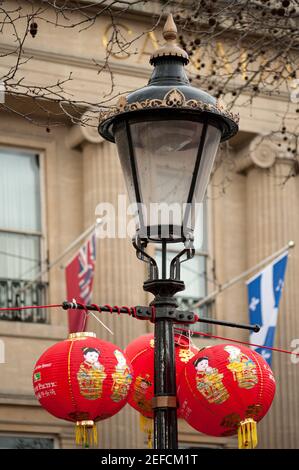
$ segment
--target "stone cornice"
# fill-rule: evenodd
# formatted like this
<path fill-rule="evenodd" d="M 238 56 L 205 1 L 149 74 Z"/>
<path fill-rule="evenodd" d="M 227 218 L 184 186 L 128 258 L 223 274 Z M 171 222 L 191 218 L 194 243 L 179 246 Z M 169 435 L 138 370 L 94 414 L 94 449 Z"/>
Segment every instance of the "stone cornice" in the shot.
<path fill-rule="evenodd" d="M 19 394 L 13 393 L 7 392 L 9 393 L 2 393 L 4 392 L 0 393 L 0 405 L 14 405 L 12 406 L 21 405 L 32 406 L 37 407 L 35 406 L 40 406 L 38 401 L 32 391 L 32 394 Z"/>
<path fill-rule="evenodd" d="M 65 54 L 31 48 L 24 48 L 24 57 L 28 58 L 32 58 L 31 61 L 38 60 L 59 64 L 73 66 L 93 70 L 97 70 L 101 67 L 104 67 L 106 63 L 104 59 L 96 58 L 96 64 L 93 57 L 88 57 L 76 56 L 69 54 Z M 123 61 L 111 60 L 110 59 L 109 64 L 112 72 L 124 75 L 128 75 L 140 78 L 144 78 L 148 79 L 152 66 L 145 64 L 146 65 L 135 64 L 130 62 L 124 63 Z M 16 47 L 6 44 L 0 43 L 0 49 L 1 55 L 6 54 L 12 54 Z M 29 65 L 30 61 L 26 64 Z"/>
<path fill-rule="evenodd" d="M 58 325 L 48 324 L 26 323 L 1 320 L 1 330 L 0 339 L 3 339 L 7 337 L 36 340 L 43 340 L 47 342 L 59 341 L 66 338 L 67 332 L 67 327 Z"/>
<path fill-rule="evenodd" d="M 105 59 L 90 57 L 85 57 L 66 54 L 32 48 L 25 47 L 23 50 L 25 58 L 31 58 L 25 66 L 30 69 L 30 62 L 36 60 L 53 63 L 65 66 L 70 66 L 92 70 L 96 71 L 100 68 L 106 65 Z M 137 64 L 130 61 L 124 61 L 109 59 L 109 65 L 111 72 L 122 75 L 131 76 L 148 80 L 152 70 L 152 68 L 145 60 L 144 64 Z M 261 92 L 259 96 L 270 100 L 285 101 L 290 101 L 289 93 L 281 90 L 279 94 L 275 94 L 271 97 L 266 93 Z M 15 50 L 15 46 L 7 44 L 0 43 L 0 54 L 12 54 Z M 243 96 L 249 96 L 248 90 L 244 90 Z"/>

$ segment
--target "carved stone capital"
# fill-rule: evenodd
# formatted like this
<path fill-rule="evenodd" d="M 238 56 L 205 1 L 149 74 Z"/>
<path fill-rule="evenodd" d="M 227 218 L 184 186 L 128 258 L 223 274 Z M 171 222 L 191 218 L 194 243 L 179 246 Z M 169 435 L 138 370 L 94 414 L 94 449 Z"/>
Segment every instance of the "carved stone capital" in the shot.
<path fill-rule="evenodd" d="M 267 169 L 271 168 L 279 157 L 279 150 L 276 144 L 269 139 L 269 137 L 259 135 L 254 137 L 247 146 L 236 152 L 236 172 L 243 172 L 247 170 L 253 166 L 263 169 Z"/>
<path fill-rule="evenodd" d="M 105 140 L 99 134 L 97 129 L 98 125 L 98 115 L 92 109 L 91 111 L 87 111 L 83 114 L 81 119 L 82 125 L 73 125 L 66 137 L 66 144 L 68 148 L 74 149 L 80 146 L 85 142 L 96 144 L 100 144 Z"/>

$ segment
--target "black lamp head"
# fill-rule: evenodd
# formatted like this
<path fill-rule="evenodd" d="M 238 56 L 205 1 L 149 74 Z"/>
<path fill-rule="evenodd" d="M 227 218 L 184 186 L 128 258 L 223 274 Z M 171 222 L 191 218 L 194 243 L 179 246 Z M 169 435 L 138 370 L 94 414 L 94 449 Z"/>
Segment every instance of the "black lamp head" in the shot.
<path fill-rule="evenodd" d="M 167 18 L 163 33 L 166 43 L 151 56 L 150 63 L 155 67 L 148 85 L 131 93 L 125 97 L 121 97 L 115 106 L 101 112 L 100 117 L 99 133 L 107 140 L 115 143 L 114 126 L 120 121 L 131 119 L 138 120 L 146 120 L 147 116 L 159 115 L 159 117 L 165 115 L 169 118 L 184 119 L 188 116 L 192 119 L 200 121 L 206 120 L 221 131 L 221 141 L 225 141 L 237 133 L 239 116 L 226 110 L 224 105 L 218 100 L 206 92 L 190 85 L 184 67 L 189 61 L 188 54 L 176 44 L 177 30 L 171 14 Z"/>
<path fill-rule="evenodd" d="M 220 141 L 227 140 L 238 131 L 238 117 L 227 111 L 221 103 L 209 94 L 190 85 L 184 66 L 188 64 L 189 60 L 187 53 L 176 44 L 177 31 L 172 16 L 168 16 L 163 33 L 166 43 L 151 56 L 150 62 L 154 69 L 148 85 L 131 93 L 126 97 L 121 97 L 116 105 L 100 114 L 99 133 L 106 139 L 117 144 L 118 152 L 131 202 L 137 204 L 138 219 L 136 226 L 141 239 L 159 243 L 163 241 L 171 242 L 184 241 L 193 237 L 196 215 L 196 203 L 202 203 L 209 178 Z"/>

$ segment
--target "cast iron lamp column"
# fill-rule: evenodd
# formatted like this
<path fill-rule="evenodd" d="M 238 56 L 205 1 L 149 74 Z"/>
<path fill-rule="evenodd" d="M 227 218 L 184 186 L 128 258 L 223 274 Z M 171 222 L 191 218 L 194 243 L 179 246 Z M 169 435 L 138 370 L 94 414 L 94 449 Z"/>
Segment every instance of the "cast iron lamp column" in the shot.
<path fill-rule="evenodd" d="M 116 142 L 119 156 L 131 202 L 136 203 L 136 234 L 132 242 L 138 258 L 149 265 L 149 277 L 142 287 L 155 296 L 151 304 L 155 312 L 155 396 L 153 401 L 154 417 L 154 448 L 159 449 L 177 449 L 177 415 L 174 330 L 174 323 L 190 323 L 195 315 L 191 312 L 178 311 L 174 295 L 186 287 L 180 277 L 180 264 L 194 256 L 193 233 L 195 218 L 195 205 L 203 200 L 219 143 L 232 137 L 238 130 L 237 117 L 224 109 L 223 105 L 207 93 L 191 86 L 184 68 L 189 61 L 187 53 L 176 44 L 177 29 L 170 14 L 162 32 L 167 43 L 153 54 L 150 61 L 154 69 L 148 85 L 121 98 L 115 106 L 100 115 L 99 133 L 109 141 Z M 156 261 L 145 251 L 149 242 L 162 244 L 161 279 Z M 182 251 L 171 260 L 168 274 L 167 257 L 167 247 L 169 243 L 184 243 Z M 171 222 L 169 217 L 174 203 L 181 208 Z M 164 203 L 171 209 L 167 214 L 159 212 Z M 147 308 L 141 307 L 139 314 L 148 315 Z M 153 218 L 151 208 L 158 206 Z"/>

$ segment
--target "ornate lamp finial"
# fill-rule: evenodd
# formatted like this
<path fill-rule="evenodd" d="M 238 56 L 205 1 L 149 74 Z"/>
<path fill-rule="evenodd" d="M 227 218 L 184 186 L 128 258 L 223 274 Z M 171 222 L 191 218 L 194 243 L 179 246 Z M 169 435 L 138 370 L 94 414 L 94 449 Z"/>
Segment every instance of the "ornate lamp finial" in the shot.
<path fill-rule="evenodd" d="M 172 15 L 173 14 L 169 14 L 163 29 L 163 36 L 166 42 L 167 43 L 153 53 L 150 59 L 150 63 L 154 65 L 157 58 L 162 57 L 167 57 L 171 56 L 176 57 L 180 57 L 186 65 L 190 61 L 187 52 L 182 49 L 176 42 L 177 36 L 177 28 Z"/>
<path fill-rule="evenodd" d="M 169 14 L 167 18 L 166 22 L 163 29 L 163 36 L 166 41 L 176 40 L 177 36 L 177 28 L 175 23 L 173 19 L 173 15 L 171 14 Z"/>

